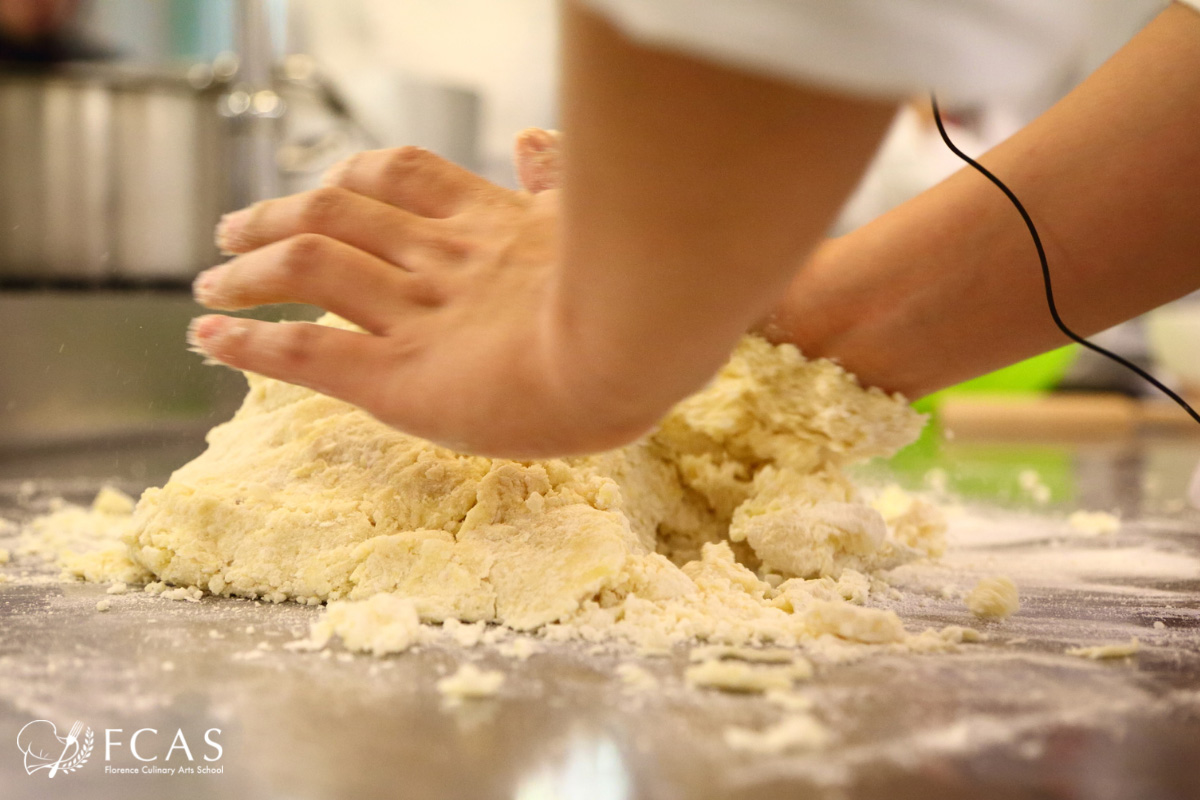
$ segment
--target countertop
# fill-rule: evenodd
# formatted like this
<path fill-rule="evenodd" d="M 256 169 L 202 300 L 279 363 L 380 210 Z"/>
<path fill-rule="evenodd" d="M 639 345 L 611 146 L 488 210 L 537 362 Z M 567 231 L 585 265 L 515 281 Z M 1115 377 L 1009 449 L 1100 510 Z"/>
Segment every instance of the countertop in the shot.
<path fill-rule="evenodd" d="M 835 737 L 827 748 L 776 755 L 739 753 L 726 747 L 722 732 L 730 725 L 760 728 L 779 719 L 781 710 L 761 698 L 686 688 L 684 650 L 660 659 L 580 644 L 549 644 L 526 661 L 506 659 L 492 649 L 438 645 L 388 658 L 284 651 L 282 645 L 302 634 L 319 609 L 213 598 L 181 603 L 138 593 L 108 597 L 102 585 L 59 583 L 54 570 L 24 558 L 0 569 L 11 580 L 0 584 L 0 779 L 6 798 L 254 797 L 259 798 L 755 798 L 1200 798 L 1200 514 L 1180 502 L 1192 469 L 1200 457 L 1200 439 L 1136 437 L 1079 444 L 944 442 L 864 473 L 865 481 L 892 480 L 934 492 L 949 510 L 952 548 L 942 564 L 902 568 L 892 576 L 899 595 L 888 602 L 913 630 L 950 624 L 977 625 L 990 639 L 952 654 L 879 656 L 848 664 L 821 664 L 803 690 Z M 196 440 L 115 443 L 0 460 L 0 517 L 19 522 L 38 512 L 52 495 L 85 502 L 105 482 L 133 492 L 156 483 L 201 446 Z M 15 737 L 34 719 L 52 720 L 63 733 L 77 718 L 96 733 L 90 761 L 71 774 L 26 776 Z M 1021 612 L 1003 623 L 979 624 L 966 612 L 961 595 L 980 575 L 1010 573 L 1022 590 Z M 435 681 L 465 661 L 503 670 L 508 678 L 499 696 L 448 708 L 434 689 Z M 221 772 L 106 774 L 104 767 L 157 767 L 180 730 L 199 766 Z M 1124 521 L 1116 534 L 1088 536 L 1065 523 L 1066 512 L 1078 508 L 1117 511 Z M 1143 645 L 1137 657 L 1096 662 L 1063 655 L 1066 647 L 1127 641 L 1135 635 Z M 652 692 L 630 691 L 614 674 L 615 665 L 634 660 L 660 679 Z M 216 728 L 221 759 L 206 763 L 205 731 Z M 140 753 L 159 761 L 140 763 L 130 755 L 129 738 L 143 728 Z M 105 762 L 105 729 L 116 744 Z M 100 614 L 95 603 L 107 597 L 113 609 Z M 177 749 L 170 765 L 188 763 Z"/>

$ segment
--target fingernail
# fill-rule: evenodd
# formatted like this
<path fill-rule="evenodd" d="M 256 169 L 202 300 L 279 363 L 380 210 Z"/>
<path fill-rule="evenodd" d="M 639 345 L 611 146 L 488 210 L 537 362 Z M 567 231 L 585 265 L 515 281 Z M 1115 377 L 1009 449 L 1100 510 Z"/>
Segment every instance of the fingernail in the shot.
<path fill-rule="evenodd" d="M 217 290 L 225 267 L 221 265 L 201 272 L 194 281 L 192 287 L 194 299 L 202 305 L 211 307 L 217 302 Z"/>
<path fill-rule="evenodd" d="M 206 315 L 193 319 L 189 324 L 187 332 L 188 349 L 211 360 L 205 363 L 225 363 L 227 356 L 227 349 L 230 343 L 245 333 L 245 327 L 242 320 L 219 315 Z"/>
<path fill-rule="evenodd" d="M 246 243 L 245 228 L 255 206 L 250 207 L 226 214 L 222 216 L 216 228 L 215 237 L 216 243 L 222 252 L 231 254 L 236 252 Z"/>

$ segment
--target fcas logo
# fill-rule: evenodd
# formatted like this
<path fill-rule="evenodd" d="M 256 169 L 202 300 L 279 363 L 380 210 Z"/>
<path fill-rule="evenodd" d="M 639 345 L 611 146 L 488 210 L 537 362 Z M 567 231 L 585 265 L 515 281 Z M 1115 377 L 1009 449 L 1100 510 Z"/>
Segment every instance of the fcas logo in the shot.
<path fill-rule="evenodd" d="M 39 719 L 26 724 L 18 734 L 17 744 L 24 757 L 24 766 L 28 776 L 44 770 L 49 778 L 53 778 L 59 773 L 70 773 L 82 767 L 90 757 L 93 749 L 93 731 L 76 720 L 65 737 L 60 735 L 53 721 Z"/>

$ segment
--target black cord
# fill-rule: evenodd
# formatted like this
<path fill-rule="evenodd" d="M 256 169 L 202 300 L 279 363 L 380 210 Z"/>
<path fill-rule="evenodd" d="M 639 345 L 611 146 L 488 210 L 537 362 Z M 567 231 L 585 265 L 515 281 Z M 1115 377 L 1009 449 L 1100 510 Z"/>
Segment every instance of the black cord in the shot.
<path fill-rule="evenodd" d="M 1087 340 L 1070 329 L 1062 320 L 1055 302 L 1047 258 L 1039 235 L 1029 214 L 1013 192 L 992 173 L 957 147 L 950 139 L 944 127 L 935 95 L 931 95 L 932 110 L 938 131 L 943 141 L 952 152 L 992 182 L 1005 194 L 1021 215 L 1033 239 L 1040 262 L 1048 308 L 1055 324 L 1069 339 L 1120 364 L 1138 375 L 1169 397 L 1185 410 L 1196 422 L 1200 423 L 1200 414 L 1183 398 L 1143 369 L 1126 359 L 1106 349 Z"/>

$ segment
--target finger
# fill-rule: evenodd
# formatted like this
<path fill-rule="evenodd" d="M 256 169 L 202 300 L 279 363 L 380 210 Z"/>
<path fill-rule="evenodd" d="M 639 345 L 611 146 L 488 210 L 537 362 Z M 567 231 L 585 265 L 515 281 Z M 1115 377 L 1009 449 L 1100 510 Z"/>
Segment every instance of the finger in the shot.
<path fill-rule="evenodd" d="M 536 193 L 557 187 L 560 183 L 561 165 L 561 136 L 558 132 L 534 128 L 529 128 L 518 134 L 514 147 L 514 159 L 519 182 L 523 188 L 532 193 Z"/>
<path fill-rule="evenodd" d="M 312 304 L 333 312 L 374 333 L 385 333 L 396 318 L 404 318 L 406 307 L 436 307 L 441 301 L 441 294 L 435 279 L 429 275 L 401 270 L 375 256 L 340 241 L 316 234 L 302 234 L 276 242 L 202 273 L 194 283 L 194 297 L 205 307 L 223 310 L 237 310 L 265 304 L 292 302 Z"/>
<path fill-rule="evenodd" d="M 396 363 L 389 340 L 368 334 L 309 323 L 274 323 L 215 315 L 208 315 L 194 319 L 188 328 L 188 342 L 193 350 L 228 366 L 303 386 L 363 407 L 374 400 L 378 390 L 380 372 L 385 366 L 394 370 Z"/>
<path fill-rule="evenodd" d="M 324 177 L 325 185 L 341 187 L 392 205 L 418 215 L 433 218 L 443 218 L 451 216 L 479 197 L 504 191 L 483 178 L 427 150 L 415 147 L 403 147 L 391 149 L 359 152 L 334 167 Z"/>
<path fill-rule="evenodd" d="M 343 242 L 395 264 L 407 266 L 406 262 L 441 237 L 442 233 L 429 220 L 368 197 L 337 187 L 327 187 L 258 203 L 248 208 L 225 216 L 217 228 L 217 243 L 223 251 L 230 253 L 246 253 L 259 247 L 303 233 L 320 234 Z"/>

